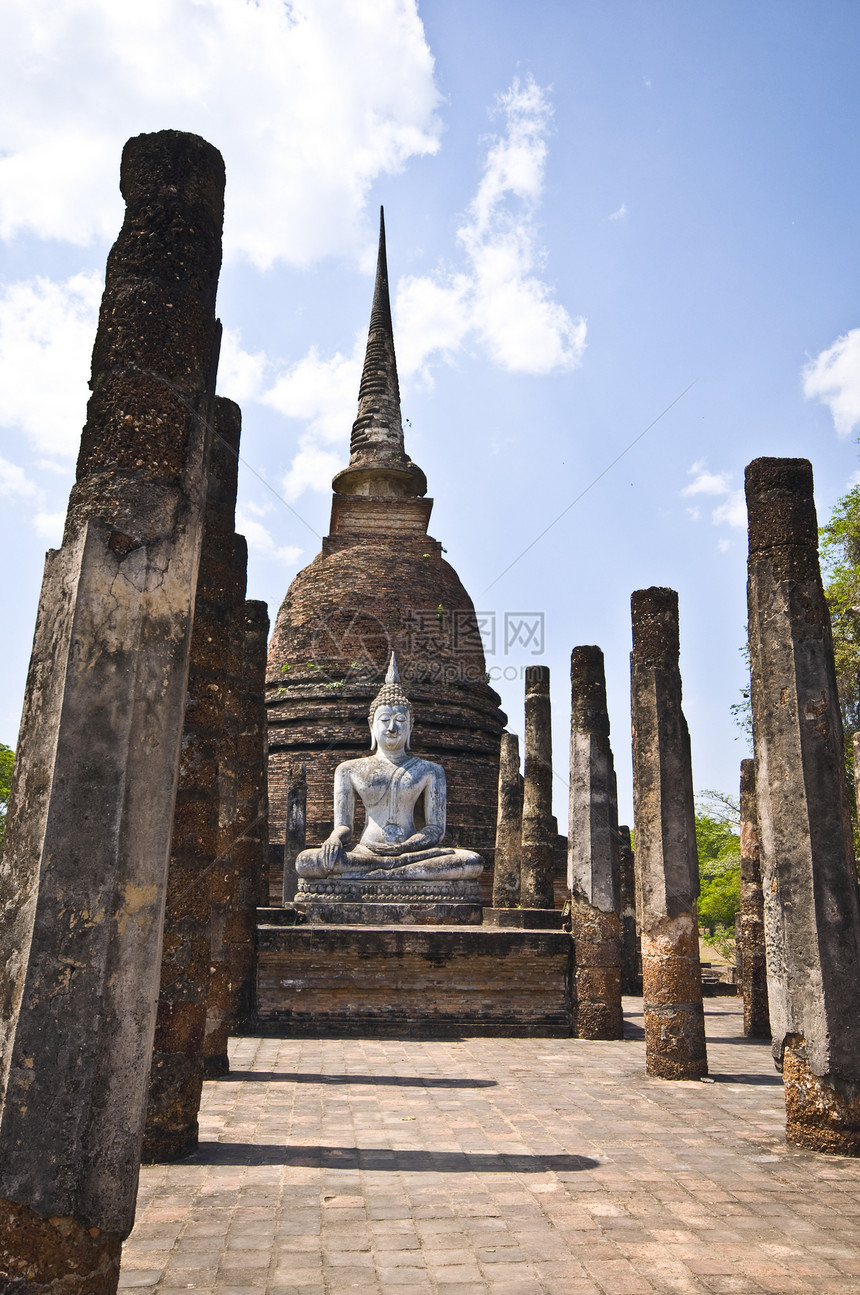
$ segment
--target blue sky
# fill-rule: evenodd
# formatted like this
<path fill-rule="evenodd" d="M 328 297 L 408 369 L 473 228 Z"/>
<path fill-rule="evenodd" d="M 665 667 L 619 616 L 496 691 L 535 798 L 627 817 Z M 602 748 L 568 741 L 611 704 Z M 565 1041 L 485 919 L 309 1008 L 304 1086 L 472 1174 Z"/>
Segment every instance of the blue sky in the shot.
<path fill-rule="evenodd" d="M 0 740 L 14 745 L 45 548 L 58 542 L 85 405 L 89 359 L 105 257 L 122 218 L 117 183 L 120 148 L 130 134 L 168 127 L 198 131 L 225 153 L 228 215 L 218 312 L 227 331 L 219 384 L 244 410 L 243 468 L 239 515 L 250 546 L 249 596 L 267 599 L 272 619 L 294 573 L 314 557 L 328 522 L 331 473 L 345 463 L 371 298 L 378 205 L 384 202 L 408 450 L 426 472 L 435 505 L 431 526 L 480 609 L 497 618 L 497 653 L 488 661 L 514 731 L 522 732 L 522 667 L 536 659 L 552 666 L 558 817 L 565 822 L 569 649 L 584 642 L 604 648 L 623 818 L 631 818 L 629 730 L 629 593 L 655 583 L 679 590 L 684 691 L 697 787 L 735 791 L 743 746 L 728 710 L 742 686 L 746 587 L 742 467 L 760 453 L 810 457 L 822 519 L 856 476 L 860 400 L 857 80 L 860 10 L 856 3 L 699 3 L 620 0 L 514 3 L 509 0 L 308 0 L 288 6 L 268 0 L 1 1 L 5 37 L 0 48 L 0 490 L 5 565 Z M 501 643 L 505 614 L 544 613 L 544 654 Z M 591 484 L 671 404 L 615 466 Z"/>

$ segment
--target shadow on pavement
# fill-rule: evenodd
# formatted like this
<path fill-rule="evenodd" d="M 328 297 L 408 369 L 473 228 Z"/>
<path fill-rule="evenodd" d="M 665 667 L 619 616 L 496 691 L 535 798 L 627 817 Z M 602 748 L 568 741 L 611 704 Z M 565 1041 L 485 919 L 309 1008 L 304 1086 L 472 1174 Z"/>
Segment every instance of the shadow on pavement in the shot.
<path fill-rule="evenodd" d="M 599 1162 L 588 1157 L 569 1154 L 544 1155 L 471 1152 L 436 1152 L 412 1149 L 394 1150 L 363 1150 L 353 1147 L 260 1145 L 250 1143 L 200 1142 L 197 1151 L 181 1162 L 188 1165 L 281 1165 L 403 1172 L 464 1173 L 568 1173 L 599 1168 Z"/>
<path fill-rule="evenodd" d="M 482 1079 L 408 1076 L 385 1076 L 353 1074 L 324 1074 L 285 1072 L 231 1070 L 228 1074 L 218 1077 L 215 1082 L 236 1081 L 262 1082 L 266 1083 L 277 1081 L 312 1084 L 360 1085 L 458 1089 L 478 1089 L 498 1086 L 497 1081 Z"/>

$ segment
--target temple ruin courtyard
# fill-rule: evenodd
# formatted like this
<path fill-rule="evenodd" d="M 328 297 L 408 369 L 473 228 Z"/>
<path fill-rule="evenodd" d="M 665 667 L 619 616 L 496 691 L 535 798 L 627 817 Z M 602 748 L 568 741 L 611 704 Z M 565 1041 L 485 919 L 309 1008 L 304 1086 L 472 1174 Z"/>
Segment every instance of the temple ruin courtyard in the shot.
<path fill-rule="evenodd" d="M 123 1250 L 120 1288 L 233 1295 L 259 1290 L 267 1295 L 340 1295 L 345 1292 L 529 1295 L 637 1295 L 644 1293 L 860 1292 L 860 1160 L 817 1155 L 786 1144 L 783 1092 L 767 1043 L 744 1038 L 741 998 L 707 998 L 705 1012 L 711 1082 L 658 1080 L 646 1077 L 641 999 L 626 998 L 624 1042 L 554 1038 L 231 1038 L 231 1074 L 204 1086 L 199 1151 L 181 1163 L 142 1167 L 136 1225 Z"/>

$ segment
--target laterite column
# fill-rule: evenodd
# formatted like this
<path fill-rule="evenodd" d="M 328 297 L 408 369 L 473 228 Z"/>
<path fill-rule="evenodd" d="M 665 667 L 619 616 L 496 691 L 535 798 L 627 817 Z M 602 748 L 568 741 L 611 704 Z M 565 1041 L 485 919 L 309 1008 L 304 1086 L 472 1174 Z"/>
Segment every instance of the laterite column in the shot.
<path fill-rule="evenodd" d="M 552 812 L 552 753 L 549 667 L 533 666 L 526 669 L 523 809 L 521 847 L 521 908 L 554 909 L 554 845 L 556 833 Z"/>
<path fill-rule="evenodd" d="M 495 859 L 492 901 L 494 908 L 514 908 L 520 905 L 520 856 L 522 832 L 523 798 L 523 781 L 520 772 L 519 742 L 517 736 L 505 731 L 501 738 L 497 822 L 495 845 Z"/>
<path fill-rule="evenodd" d="M 610 742 L 603 653 L 597 646 L 579 646 L 571 654 L 571 712 L 568 883 L 571 894 L 571 928 L 575 949 L 575 1036 L 588 1039 L 622 1039 L 620 869 L 616 782 Z"/>
<path fill-rule="evenodd" d="M 110 1295 L 117 1287 L 120 1248 L 133 1223 L 161 965 L 162 925 L 185 703 L 193 609 L 206 501 L 212 408 L 220 329 L 214 311 L 221 250 L 224 168 L 219 152 L 197 136 L 167 131 L 132 138 L 123 151 L 120 186 L 127 205 L 123 227 L 110 253 L 92 363 L 91 394 L 61 548 L 47 556 L 0 873 L 0 1287 L 33 1295 Z"/>
<path fill-rule="evenodd" d="M 761 458 L 746 467 L 746 489 L 749 523 L 748 605 L 752 703 L 770 1015 L 774 1057 L 784 1072 L 787 1141 L 813 1150 L 859 1155 L 860 1149 L 860 911 L 830 624 L 819 571 L 812 470 L 808 460 Z"/>
<path fill-rule="evenodd" d="M 696 902 L 699 887 L 689 732 L 682 712 L 677 592 L 654 587 L 632 594 L 631 698 L 633 735 L 634 810 L 647 1072 L 668 1079 L 695 1079 L 707 1074 Z"/>
<path fill-rule="evenodd" d="M 741 762 L 740 802 L 741 880 L 740 890 L 741 980 L 744 1010 L 744 1032 L 747 1037 L 771 1039 L 768 1005 L 766 954 L 764 927 L 764 900 L 762 888 L 756 798 L 755 760 L 746 759 Z"/>

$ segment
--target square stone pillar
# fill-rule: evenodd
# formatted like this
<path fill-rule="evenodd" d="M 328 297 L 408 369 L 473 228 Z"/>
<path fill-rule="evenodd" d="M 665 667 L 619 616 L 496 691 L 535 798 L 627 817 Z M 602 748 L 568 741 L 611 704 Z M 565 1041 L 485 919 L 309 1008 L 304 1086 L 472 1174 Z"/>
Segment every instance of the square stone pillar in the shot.
<path fill-rule="evenodd" d="M 286 812 L 284 854 L 283 900 L 284 906 L 294 901 L 298 880 L 295 865 L 298 855 L 306 846 L 307 782 L 306 764 L 295 761 L 288 766 L 286 793 Z"/>
<path fill-rule="evenodd" d="M 746 759 L 741 762 L 740 805 L 741 878 L 740 887 L 740 966 L 744 1013 L 744 1032 L 747 1037 L 771 1039 L 768 1005 L 766 955 L 764 927 L 764 901 L 761 878 L 760 853 L 756 799 L 755 760 Z"/>
<path fill-rule="evenodd" d="M 519 907 L 520 902 L 520 857 L 522 833 L 523 793 L 523 781 L 520 771 L 519 742 L 517 736 L 506 731 L 501 737 L 497 819 L 493 889 L 493 907 L 503 909 Z"/>
<path fill-rule="evenodd" d="M 667 1079 L 694 1079 L 707 1074 L 696 900 L 699 891 L 694 802 L 689 735 L 682 709 L 679 658 L 678 597 L 674 590 L 653 587 L 632 594 L 633 650 L 631 656 L 631 691 L 638 914 L 641 938 L 647 1073 Z"/>
<path fill-rule="evenodd" d="M 568 859 L 568 884 L 571 894 L 571 930 L 575 945 L 576 1037 L 592 1039 L 622 1039 L 620 867 L 616 780 L 610 743 L 603 654 L 597 646 L 579 646 L 571 654 L 571 723 Z"/>
<path fill-rule="evenodd" d="M 554 849 L 556 829 L 552 813 L 552 748 L 550 694 L 550 672 L 547 666 L 533 666 L 526 669 L 523 809 L 521 847 L 521 904 L 523 908 L 554 909 Z"/>
<path fill-rule="evenodd" d="M 622 935 L 622 994 L 633 995 L 641 993 L 641 962 L 640 943 L 636 913 L 635 861 L 629 825 L 620 825 L 619 831 L 620 880 Z"/>
<path fill-rule="evenodd" d="M 820 576 L 811 464 L 807 460 L 760 458 L 745 469 L 749 527 L 748 603 L 751 686 L 770 1015 L 774 1056 L 784 1071 L 788 1141 L 814 1150 L 859 1155 L 860 1146 L 860 912 L 830 622 Z"/>
<path fill-rule="evenodd" d="M 182 1159 L 196 1148 L 198 1135 L 197 1119 L 204 1075 L 203 1048 L 210 975 L 211 878 L 219 855 L 219 768 L 231 751 L 225 739 L 225 709 L 228 657 L 224 628 L 237 615 L 231 594 L 234 582 L 226 576 L 235 547 L 235 513 L 241 421 L 238 405 L 217 397 L 202 552 L 196 593 L 187 697 L 167 892 L 160 989 L 143 1154 L 145 1163 Z"/>
<path fill-rule="evenodd" d="M 91 394 L 61 550 L 48 553 L 31 660 L 0 877 L 0 1288 L 26 1292 L 110 1293 L 116 1289 L 121 1242 L 133 1223 L 159 981 L 163 914 L 206 491 L 219 331 L 214 309 L 221 252 L 224 170 L 218 151 L 196 136 L 166 131 L 132 138 L 123 151 L 120 186 L 127 205 L 124 224 L 110 255 L 93 357 Z"/>

